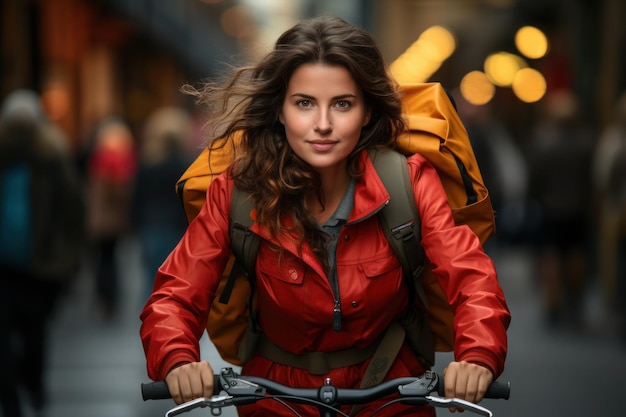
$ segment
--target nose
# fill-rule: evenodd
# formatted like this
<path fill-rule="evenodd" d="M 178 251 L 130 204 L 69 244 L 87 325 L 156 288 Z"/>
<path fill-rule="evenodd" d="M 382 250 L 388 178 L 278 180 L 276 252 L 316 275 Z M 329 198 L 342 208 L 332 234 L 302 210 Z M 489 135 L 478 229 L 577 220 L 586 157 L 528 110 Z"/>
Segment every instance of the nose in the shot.
<path fill-rule="evenodd" d="M 320 111 L 318 118 L 315 125 L 315 130 L 321 134 L 329 134 L 332 130 L 332 125 L 330 115 L 325 111 Z"/>

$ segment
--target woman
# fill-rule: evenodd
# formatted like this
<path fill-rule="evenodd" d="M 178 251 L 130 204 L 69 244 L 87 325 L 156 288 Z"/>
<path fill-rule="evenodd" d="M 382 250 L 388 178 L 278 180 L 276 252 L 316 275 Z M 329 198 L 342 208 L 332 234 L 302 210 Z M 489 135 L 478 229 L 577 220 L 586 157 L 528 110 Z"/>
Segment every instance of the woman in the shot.
<path fill-rule="evenodd" d="M 125 121 L 115 118 L 107 118 L 96 126 L 94 134 L 94 147 L 87 161 L 87 219 L 88 231 L 92 246 L 95 269 L 95 288 L 97 300 L 101 305 L 106 319 L 112 319 L 118 314 L 121 280 L 121 273 L 118 264 L 118 251 L 121 241 L 130 230 L 132 193 L 136 172 L 137 160 L 134 135 Z"/>
<path fill-rule="evenodd" d="M 229 207 L 233 185 L 250 194 L 255 204 L 253 232 L 262 238 L 257 263 L 255 284 L 260 324 L 268 341 L 295 355 L 371 347 L 407 307 L 410 294 L 403 282 L 400 265 L 374 215 L 389 198 L 366 152 L 373 147 L 393 147 L 398 133 L 404 129 L 400 99 L 375 42 L 366 32 L 339 19 L 322 17 L 304 21 L 282 34 L 272 51 L 257 66 L 239 69 L 224 87 L 208 86 L 196 94 L 216 106 L 214 146 L 231 145 L 236 132 L 242 132 L 232 168 L 214 180 L 208 190 L 206 204 L 157 274 L 154 290 L 141 316 L 143 323 L 141 331 L 151 379 L 165 379 L 176 403 L 212 394 L 214 372 L 209 363 L 200 361 L 198 344 L 219 280 L 230 256 Z M 492 263 L 469 228 L 455 226 L 437 171 L 420 155 L 413 155 L 408 162 L 417 206 L 422 220 L 422 244 L 456 313 L 455 361 L 446 368 L 446 394 L 478 403 L 490 382 L 503 371 L 509 313 Z M 330 377 L 336 386 L 359 388 L 370 359 L 337 368 L 318 376 L 296 367 L 279 364 L 256 353 L 243 367 L 242 373 L 263 376 L 294 387 L 316 387 Z M 385 377 L 418 376 L 426 369 L 405 343 Z M 238 409 L 240 416 L 281 415 L 287 411 L 275 402 L 261 402 Z M 395 404 L 384 415 L 415 415 L 415 409 Z M 379 401 L 361 408 L 358 415 L 366 415 L 380 405 Z M 316 410 L 299 405 L 302 415 L 315 416 Z M 434 409 L 424 406 L 418 415 L 435 416 Z"/>

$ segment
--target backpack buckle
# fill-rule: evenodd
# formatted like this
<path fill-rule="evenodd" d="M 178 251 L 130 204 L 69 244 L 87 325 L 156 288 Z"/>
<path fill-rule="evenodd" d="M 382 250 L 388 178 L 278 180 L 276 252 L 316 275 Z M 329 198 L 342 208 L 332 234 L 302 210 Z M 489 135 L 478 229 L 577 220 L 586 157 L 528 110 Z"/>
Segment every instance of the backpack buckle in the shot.
<path fill-rule="evenodd" d="M 406 223 L 391 228 L 391 231 L 395 238 L 403 241 L 407 241 L 414 238 L 414 228 L 415 224 L 414 220 L 411 220 Z"/>

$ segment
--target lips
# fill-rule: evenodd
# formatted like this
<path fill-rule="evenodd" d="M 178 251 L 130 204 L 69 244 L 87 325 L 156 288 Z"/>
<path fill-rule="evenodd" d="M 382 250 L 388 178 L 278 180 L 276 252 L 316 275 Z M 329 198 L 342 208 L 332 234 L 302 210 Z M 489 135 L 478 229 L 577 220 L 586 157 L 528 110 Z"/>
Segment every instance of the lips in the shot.
<path fill-rule="evenodd" d="M 336 141 L 313 141 L 309 142 L 310 146 L 315 150 L 319 152 L 324 152 L 328 151 L 334 147 L 337 143 Z"/>

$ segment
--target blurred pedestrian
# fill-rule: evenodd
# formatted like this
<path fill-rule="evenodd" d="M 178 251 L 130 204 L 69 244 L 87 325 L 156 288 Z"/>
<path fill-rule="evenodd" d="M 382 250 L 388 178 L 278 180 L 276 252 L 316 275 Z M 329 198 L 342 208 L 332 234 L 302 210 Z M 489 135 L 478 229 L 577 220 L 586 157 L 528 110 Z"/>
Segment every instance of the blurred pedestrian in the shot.
<path fill-rule="evenodd" d="M 123 238 L 127 236 L 130 226 L 131 204 L 133 182 L 135 178 L 137 161 L 134 136 L 128 125 L 120 119 L 112 118 L 104 121 L 95 128 L 93 147 L 87 161 L 88 231 L 92 246 L 95 278 L 96 296 L 108 320 L 116 315 L 119 306 L 120 288 L 120 264 L 118 260 L 118 247 Z"/>
<path fill-rule="evenodd" d="M 598 273 L 602 284 L 609 309 L 618 313 L 620 331 L 622 340 L 626 343 L 626 93 L 623 93 L 616 105 L 614 119 L 603 131 L 599 139 L 597 148 L 594 155 L 593 174 L 596 195 L 599 203 L 598 212 Z"/>
<path fill-rule="evenodd" d="M 483 178 L 488 189 L 493 208 L 496 213 L 497 233 L 485 245 L 486 251 L 493 257 L 497 256 L 496 252 L 505 245 L 523 242 L 533 229 L 532 218 L 527 201 L 528 177 L 528 166 L 521 149 L 517 144 L 508 128 L 497 118 L 491 105 L 478 106 L 470 105 L 463 100 L 459 100 L 463 107 L 462 112 L 464 120 Z"/>
<path fill-rule="evenodd" d="M 45 118 L 38 95 L 28 90 L 17 90 L 8 96 L 3 104 L 0 120 L 0 335 L 0 367 L 2 374 L 0 381 L 0 400 L 4 417 L 20 417 L 25 411 L 24 393 L 35 410 L 42 410 L 46 401 L 44 374 L 46 368 L 47 326 L 59 297 L 78 273 L 84 241 L 84 202 L 79 176 L 66 139 L 58 129 Z"/>
<path fill-rule="evenodd" d="M 145 297 L 150 294 L 154 278 L 159 267 L 182 236 L 187 226 L 187 221 L 180 200 L 176 195 L 174 185 L 193 160 L 190 149 L 193 133 L 192 119 L 184 109 L 171 107 L 165 107 L 155 111 L 147 120 L 143 132 L 139 162 L 134 191 L 132 224 L 140 242 L 145 273 Z"/>
<path fill-rule="evenodd" d="M 530 192 L 541 208 L 541 226 L 538 249 L 538 270 L 546 318 L 549 324 L 570 324 L 578 327 L 583 324 L 586 278 L 589 268 L 589 251 L 591 220 L 591 158 L 595 143 L 594 132 L 583 123 L 576 97 L 569 91 L 557 91 L 546 97 L 542 111 L 543 119 L 539 120 L 532 133 L 529 152 L 530 176 Z"/>

